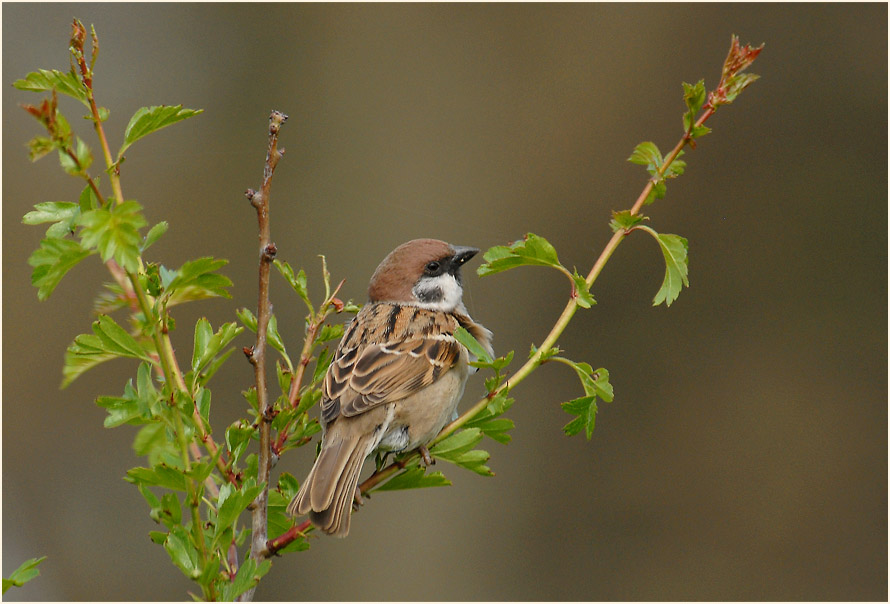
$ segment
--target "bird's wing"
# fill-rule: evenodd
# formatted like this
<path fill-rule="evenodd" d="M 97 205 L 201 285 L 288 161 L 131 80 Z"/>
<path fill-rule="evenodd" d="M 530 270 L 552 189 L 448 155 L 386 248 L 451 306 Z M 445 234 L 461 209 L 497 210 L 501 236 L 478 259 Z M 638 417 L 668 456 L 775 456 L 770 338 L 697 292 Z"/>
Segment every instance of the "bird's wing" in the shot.
<path fill-rule="evenodd" d="M 463 347 L 449 334 L 439 334 L 434 336 L 416 338 L 366 346 L 359 353 L 343 356 L 337 366 L 332 365 L 325 382 L 325 398 L 339 403 L 339 414 L 349 417 L 362 413 L 375 406 L 401 400 L 430 385 L 458 363 Z"/>

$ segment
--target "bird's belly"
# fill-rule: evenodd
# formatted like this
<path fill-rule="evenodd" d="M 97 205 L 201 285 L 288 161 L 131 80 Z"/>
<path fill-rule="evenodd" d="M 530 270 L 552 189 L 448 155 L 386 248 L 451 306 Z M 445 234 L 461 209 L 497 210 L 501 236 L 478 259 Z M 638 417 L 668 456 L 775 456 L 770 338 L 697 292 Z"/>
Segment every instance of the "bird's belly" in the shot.
<path fill-rule="evenodd" d="M 449 371 L 433 384 L 417 393 L 393 404 L 396 408 L 393 417 L 378 447 L 383 450 L 400 451 L 413 449 L 428 443 L 436 437 L 444 426 L 452 417 L 462 395 L 467 376 L 466 368 L 457 367 Z"/>

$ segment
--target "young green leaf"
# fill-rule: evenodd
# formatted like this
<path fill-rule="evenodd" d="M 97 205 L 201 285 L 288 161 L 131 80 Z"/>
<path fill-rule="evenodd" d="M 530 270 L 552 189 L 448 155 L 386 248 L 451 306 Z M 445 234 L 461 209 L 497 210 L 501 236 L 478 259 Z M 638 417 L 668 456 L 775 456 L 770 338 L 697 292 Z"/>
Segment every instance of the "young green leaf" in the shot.
<path fill-rule="evenodd" d="M 694 126 L 696 116 L 706 100 L 706 91 L 703 78 L 694 85 L 683 82 L 684 96 L 683 96 L 687 109 L 683 116 L 683 125 L 684 131 L 688 132 L 694 138 L 702 134 L 696 134 Z"/>
<path fill-rule="evenodd" d="M 27 145 L 29 152 L 29 160 L 35 162 L 45 156 L 52 151 L 57 148 L 56 144 L 50 138 L 42 136 L 36 136 L 27 143 Z"/>
<path fill-rule="evenodd" d="M 202 113 L 203 110 L 196 110 L 184 108 L 180 105 L 175 106 L 162 106 L 142 107 L 132 116 L 125 130 L 124 143 L 118 154 L 118 160 L 123 154 L 134 142 L 151 133 L 167 126 Z"/>
<path fill-rule="evenodd" d="M 482 475 L 492 476 L 493 472 L 484 463 L 491 456 L 485 451 L 472 448 L 483 438 L 482 430 L 478 428 L 468 428 L 447 437 L 429 450 L 430 454 L 436 458 L 440 458 L 473 471 Z"/>
<path fill-rule="evenodd" d="M 174 563 L 185 575 L 191 579 L 196 579 L 201 575 L 201 571 L 199 567 L 199 555 L 197 550 L 190 541 L 189 537 L 184 528 L 180 524 L 172 527 L 164 543 L 164 547 Z"/>
<path fill-rule="evenodd" d="M 77 264 L 92 253 L 77 242 L 69 239 L 43 239 L 38 249 L 33 252 L 27 261 L 34 269 L 31 276 L 31 283 L 38 288 L 38 299 L 45 300 L 49 297 L 66 273 Z"/>
<path fill-rule="evenodd" d="M 288 263 L 275 259 L 273 264 L 307 306 L 309 310 L 310 314 L 314 313 L 314 308 L 308 296 L 307 283 L 307 278 L 305 272 L 301 269 L 296 275 L 293 269 Z"/>
<path fill-rule="evenodd" d="M 139 257 L 142 240 L 138 230 L 147 224 L 142 212 L 142 208 L 136 201 L 127 201 L 120 204 L 94 209 L 81 214 L 78 223 L 82 228 L 80 233 L 83 245 L 88 249 L 97 249 L 105 263 L 112 258 L 126 270 L 134 273 L 139 270 Z"/>
<path fill-rule="evenodd" d="M 677 235 L 667 234 L 659 234 L 649 227 L 640 227 L 655 238 L 659 244 L 665 259 L 666 269 L 665 276 L 661 287 L 653 300 L 653 305 L 657 305 L 663 302 L 668 306 L 677 299 L 683 286 L 689 287 L 688 274 L 688 241 L 684 238 Z"/>
<path fill-rule="evenodd" d="M 663 158 L 661 153 L 657 146 L 653 142 L 647 141 L 637 145 L 628 160 L 633 163 L 645 166 L 652 169 L 656 169 L 660 168 L 663 162 Z"/>
<path fill-rule="evenodd" d="M 226 288 L 232 285 L 231 279 L 215 272 L 227 264 L 227 260 L 205 257 L 184 263 L 177 271 L 171 271 L 163 272 L 167 269 L 162 269 L 162 282 L 166 290 L 166 295 L 170 306 L 184 302 L 213 297 L 231 297 Z"/>
<path fill-rule="evenodd" d="M 125 480 L 135 484 L 142 484 L 148 486 L 158 486 L 174 490 L 187 491 L 187 480 L 183 471 L 164 464 L 160 464 L 151 468 L 138 467 L 128 470 Z"/>
<path fill-rule="evenodd" d="M 158 421 L 144 425 L 138 432 L 133 442 L 133 449 L 137 456 L 147 456 L 149 465 L 156 466 L 166 460 L 175 459 L 179 452 L 171 436 L 168 432 L 167 427 L 163 422 Z"/>
<path fill-rule="evenodd" d="M 467 422 L 466 427 L 474 427 L 480 429 L 485 435 L 502 444 L 508 444 L 511 440 L 511 436 L 507 432 L 515 427 L 514 421 L 506 418 L 497 418 L 484 420 L 474 419 L 473 421 Z"/>
<path fill-rule="evenodd" d="M 495 246 L 486 251 L 483 257 L 486 262 L 477 269 L 477 274 L 484 276 L 494 274 L 520 266 L 529 265 L 550 266 L 568 274 L 567 270 L 559 263 L 556 251 L 552 245 L 544 238 L 529 232 L 523 240 L 517 241 L 508 246 Z"/>
<path fill-rule="evenodd" d="M 192 363 L 192 369 L 197 376 L 229 343 L 243 331 L 243 327 L 239 327 L 232 321 L 221 326 L 217 332 L 213 333 L 211 325 L 205 317 L 196 322 Z"/>
<path fill-rule="evenodd" d="M 113 321 L 110 317 L 103 315 L 93 325 L 94 335 L 84 334 L 78 335 L 66 351 L 62 387 L 64 388 L 86 371 L 105 361 L 123 356 L 137 358 L 147 361 L 152 361 L 149 353 L 131 336 Z"/>
<path fill-rule="evenodd" d="M 455 331 L 454 336 L 458 342 L 468 349 L 471 355 L 475 356 L 481 363 L 490 364 L 494 361 L 488 352 L 475 338 L 469 331 L 462 327 L 458 327 Z"/>
<path fill-rule="evenodd" d="M 250 309 L 246 308 L 247 307 L 236 310 L 236 314 L 239 319 L 250 331 L 256 333 L 257 327 L 257 320 L 255 316 Z"/>
<path fill-rule="evenodd" d="M 293 365 L 291 360 L 287 353 L 283 340 L 278 332 L 277 319 L 274 314 L 270 316 L 267 326 L 267 336 L 269 344 L 280 353 L 291 371 L 293 371 Z"/>
<path fill-rule="evenodd" d="M 66 173 L 76 176 L 80 176 L 86 173 L 92 162 L 92 155 L 91 151 L 87 145 L 80 137 L 76 137 L 76 143 L 73 149 L 74 157 L 64 150 L 59 148 L 59 153 L 60 165 Z"/>
<path fill-rule="evenodd" d="M 36 567 L 46 559 L 46 556 L 38 558 L 33 558 L 28 560 L 23 563 L 7 578 L 2 578 L 2 592 L 5 593 L 11 586 L 20 587 L 26 583 L 39 576 L 40 572 Z"/>
<path fill-rule="evenodd" d="M 122 356 L 137 358 L 147 361 L 152 361 L 150 354 L 125 330 L 121 327 L 110 317 L 102 314 L 92 325 L 93 331 L 99 338 L 105 351 Z"/>
<path fill-rule="evenodd" d="M 80 207 L 81 213 L 98 208 L 102 205 L 101 201 L 99 200 L 93 187 L 88 184 L 82 191 L 79 197 L 78 202 Z M 94 177 L 93 182 L 97 188 L 99 184 L 99 179 Z"/>
<path fill-rule="evenodd" d="M 434 472 L 430 474 L 425 474 L 425 468 L 420 466 L 414 466 L 406 469 L 388 481 L 376 488 L 375 491 L 389 491 L 422 488 L 444 486 L 449 486 L 453 483 L 440 472 Z"/>
<path fill-rule="evenodd" d="M 151 380 L 151 364 L 143 362 L 140 366 L 137 373 L 137 385 L 135 389 L 131 380 L 126 384 L 123 396 L 119 397 L 101 396 L 96 399 L 96 404 L 109 412 L 103 424 L 107 428 L 115 427 L 127 423 L 138 425 L 151 421 L 161 397 L 154 387 Z"/>
<path fill-rule="evenodd" d="M 141 253 L 146 250 L 155 242 L 168 230 L 169 224 L 165 221 L 161 221 L 153 226 L 146 235 L 144 240 L 140 247 Z"/>
<path fill-rule="evenodd" d="M 587 439 L 590 440 L 595 426 L 595 418 L 597 411 L 596 396 L 586 396 L 566 402 L 561 403 L 561 407 L 568 413 L 578 416 L 563 427 L 564 432 L 568 436 L 572 436 L 579 433 L 582 429 L 585 431 Z"/>
<path fill-rule="evenodd" d="M 623 230 L 628 230 L 650 218 L 641 214 L 632 214 L 630 210 L 625 210 L 623 211 L 613 211 L 610 226 L 613 232 L 617 232 Z"/>
<path fill-rule="evenodd" d="M 64 73 L 57 70 L 45 70 L 41 69 L 36 72 L 29 73 L 24 79 L 20 79 L 14 82 L 13 86 L 17 89 L 25 91 L 40 92 L 55 90 L 76 99 L 89 108 L 89 103 L 86 90 L 73 71 Z"/>
<path fill-rule="evenodd" d="M 74 232 L 74 224 L 80 213 L 80 206 L 72 202 L 43 202 L 35 205 L 35 210 L 27 213 L 22 220 L 23 224 L 33 225 L 53 222 L 46 232 L 46 238 L 61 238 Z"/>
<path fill-rule="evenodd" d="M 576 299 L 577 304 L 583 308 L 589 308 L 596 303 L 596 302 L 589 290 L 589 286 L 587 283 L 585 278 L 578 273 L 576 269 L 572 273 L 573 287 L 572 297 Z"/>
<path fill-rule="evenodd" d="M 264 560 L 258 566 L 254 558 L 246 558 L 239 568 L 234 580 L 230 583 L 226 583 L 223 588 L 223 595 L 222 599 L 226 601 L 233 601 L 250 589 L 256 586 L 261 579 L 271 568 L 271 560 Z"/>
<path fill-rule="evenodd" d="M 249 425 L 245 425 L 244 420 L 239 420 L 227 428 L 225 435 L 226 445 L 229 452 L 231 461 L 236 462 L 243 454 L 255 432 Z"/>
<path fill-rule="evenodd" d="M 262 491 L 262 487 L 256 485 L 249 487 L 245 485 L 242 489 L 233 492 L 223 500 L 222 495 L 222 488 L 221 493 L 214 538 L 216 541 L 224 532 L 224 531 L 233 525 L 240 515 L 256 498 L 258 494 Z"/>
<path fill-rule="evenodd" d="M 316 339 L 316 343 L 321 344 L 333 340 L 337 340 L 341 338 L 345 329 L 342 324 L 336 324 L 332 325 L 324 324 L 320 330 Z"/>

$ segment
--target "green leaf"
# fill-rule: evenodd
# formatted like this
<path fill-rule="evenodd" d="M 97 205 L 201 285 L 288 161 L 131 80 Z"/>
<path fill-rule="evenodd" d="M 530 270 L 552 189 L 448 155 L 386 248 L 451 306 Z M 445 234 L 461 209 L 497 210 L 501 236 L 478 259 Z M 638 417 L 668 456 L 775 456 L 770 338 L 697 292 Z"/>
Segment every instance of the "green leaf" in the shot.
<path fill-rule="evenodd" d="M 172 124 L 199 114 L 203 111 L 184 108 L 180 105 L 175 106 L 159 106 L 143 107 L 137 110 L 131 118 L 125 130 L 124 143 L 119 152 L 118 159 L 135 142 L 146 135 Z"/>
<path fill-rule="evenodd" d="M 2 583 L 2 592 L 5 593 L 11 586 L 20 587 L 26 583 L 39 576 L 40 572 L 36 567 L 46 559 L 46 555 L 42 557 L 30 559 L 21 564 L 8 578 L 3 578 Z"/>
<path fill-rule="evenodd" d="M 292 475 L 286 472 L 284 472 L 279 476 L 277 489 L 280 491 L 286 501 L 289 502 L 299 492 L 299 484 L 296 478 Z"/>
<path fill-rule="evenodd" d="M 76 142 L 73 150 L 75 158 L 73 158 L 65 151 L 61 149 L 59 151 L 60 165 L 66 173 L 77 176 L 80 176 L 86 173 L 92 162 L 92 154 L 88 146 L 80 137 L 76 137 Z"/>
<path fill-rule="evenodd" d="M 194 345 L 192 361 L 192 370 L 197 374 L 202 370 L 236 337 L 242 332 L 244 328 L 238 327 L 233 321 L 222 325 L 217 332 L 213 333 L 211 325 L 206 318 L 202 318 L 196 323 L 194 339 Z"/>
<path fill-rule="evenodd" d="M 628 159 L 630 162 L 656 169 L 662 165 L 663 161 L 662 155 L 657 146 L 653 142 L 647 141 L 641 143 L 636 146 L 632 154 Z"/>
<path fill-rule="evenodd" d="M 267 337 L 269 344 L 281 354 L 291 371 L 293 371 L 293 365 L 288 355 L 283 341 L 278 331 L 277 323 L 277 319 L 274 314 L 269 317 L 269 320 L 267 326 Z"/>
<path fill-rule="evenodd" d="M 142 484 L 148 486 L 158 486 L 174 490 L 187 491 L 187 480 L 183 471 L 164 464 L 160 464 L 152 468 L 136 467 L 127 471 L 126 481 L 136 484 Z"/>
<path fill-rule="evenodd" d="M 93 187 L 88 184 L 82 191 L 78 199 L 78 203 L 80 207 L 81 213 L 100 207 L 101 203 L 97 196 Z M 94 182 L 98 188 L 99 179 L 95 177 Z"/>
<path fill-rule="evenodd" d="M 23 224 L 33 225 L 53 222 L 46 232 L 46 238 L 61 238 L 74 232 L 74 224 L 80 213 L 80 205 L 70 202 L 43 202 L 35 205 L 35 210 L 27 213 L 22 220 Z"/>
<path fill-rule="evenodd" d="M 147 361 L 152 361 L 150 354 L 125 330 L 121 327 L 110 317 L 106 315 L 102 315 L 92 325 L 93 331 L 100 339 L 103 345 L 103 350 L 122 356 L 137 358 Z"/>
<path fill-rule="evenodd" d="M 258 565 L 254 559 L 248 557 L 240 566 L 234 580 L 230 583 L 224 585 L 223 590 L 223 600 L 229 601 L 233 601 L 239 596 L 257 585 L 261 579 L 271 568 L 271 560 L 265 560 Z"/>
<path fill-rule="evenodd" d="M 243 324 L 252 332 L 256 333 L 257 329 L 257 320 L 255 316 L 250 309 L 246 308 L 242 308 L 237 310 L 236 309 L 236 314 Z"/>
<path fill-rule="evenodd" d="M 151 421 L 151 407 L 160 397 L 156 392 L 149 398 L 148 393 L 138 393 L 133 387 L 131 379 L 126 386 L 123 397 L 100 396 L 96 400 L 96 405 L 105 408 L 108 412 L 104 422 L 106 428 L 116 427 L 126 423 L 141 424 Z M 140 367 L 140 371 L 149 365 L 144 363 Z"/>
<path fill-rule="evenodd" d="M 556 251 L 550 243 L 545 239 L 532 233 L 528 233 L 523 240 L 517 241 L 508 246 L 496 246 L 489 249 L 484 255 L 485 263 L 477 269 L 477 273 L 481 276 L 493 274 L 524 265 L 535 265 L 555 267 L 565 273 L 569 272 L 559 263 Z"/>
<path fill-rule="evenodd" d="M 159 509 L 159 518 L 167 527 L 172 529 L 173 526 L 181 523 L 182 517 L 182 512 L 179 499 L 176 494 L 169 492 L 165 492 L 161 499 Z"/>
<path fill-rule="evenodd" d="M 319 332 L 318 336 L 316 338 L 316 343 L 321 344 L 333 340 L 341 338 L 345 329 L 342 324 L 338 324 L 332 325 L 324 324 Z"/>
<path fill-rule="evenodd" d="M 35 162 L 45 156 L 58 147 L 50 138 L 42 136 L 36 136 L 27 143 L 29 154 L 29 160 Z"/>
<path fill-rule="evenodd" d="M 143 426 L 137 433 L 132 446 L 137 456 L 147 456 L 149 465 L 156 466 L 166 459 L 175 458 L 179 453 L 172 437 L 168 432 L 167 427 L 163 422 L 157 421 Z"/>
<path fill-rule="evenodd" d="M 178 270 L 173 272 L 174 277 L 165 283 L 166 294 L 169 298 L 168 304 L 172 305 L 187 301 L 213 297 L 231 297 L 226 288 L 232 285 L 231 279 L 215 272 L 227 264 L 227 260 L 204 257 L 184 263 Z"/>
<path fill-rule="evenodd" d="M 585 278 L 579 274 L 575 268 L 572 275 L 573 285 L 573 296 L 576 300 L 577 304 L 583 308 L 588 308 L 597 303 L 589 291 L 589 286 L 587 283 Z"/>
<path fill-rule="evenodd" d="M 697 114 L 705 102 L 706 96 L 706 90 L 703 79 L 700 79 L 694 86 L 685 82 L 682 83 L 684 91 L 684 101 L 689 111 L 694 114 Z"/>
<path fill-rule="evenodd" d="M 653 300 L 653 305 L 657 305 L 663 302 L 668 306 L 677 299 L 683 286 L 689 287 L 688 274 L 688 241 L 684 238 L 677 235 L 667 234 L 659 234 L 649 227 L 640 227 L 652 235 L 659 243 L 665 260 L 666 268 L 665 276 L 661 287 Z"/>
<path fill-rule="evenodd" d="M 98 249 L 104 263 L 112 258 L 127 271 L 136 273 L 139 269 L 139 258 L 142 239 L 138 230 L 147 224 L 142 212 L 142 208 L 136 201 L 127 201 L 120 204 L 115 204 L 83 213 L 77 221 L 82 228 L 80 233 L 83 245 L 88 249 Z"/>
<path fill-rule="evenodd" d="M 430 454 L 436 458 L 451 459 L 473 448 L 482 438 L 481 430 L 477 428 L 468 428 L 450 435 L 429 449 Z"/>
<path fill-rule="evenodd" d="M 231 461 L 235 462 L 242 456 L 256 431 L 248 425 L 244 425 L 244 420 L 239 420 L 232 424 L 225 432 L 226 443 Z"/>
<path fill-rule="evenodd" d="M 563 427 L 564 432 L 568 436 L 572 436 L 579 433 L 582 429 L 585 430 L 587 439 L 590 440 L 595 426 L 595 418 L 597 411 L 596 396 L 586 396 L 566 402 L 561 403 L 561 407 L 568 413 L 578 416 Z"/>
<path fill-rule="evenodd" d="M 472 421 L 467 423 L 466 426 L 479 428 L 485 435 L 502 444 L 507 444 L 511 441 L 511 437 L 507 432 L 515 427 L 514 421 L 506 418 L 498 418 L 482 421 Z"/>
<path fill-rule="evenodd" d="M 405 470 L 374 490 L 379 491 L 389 491 L 442 486 L 450 486 L 452 483 L 440 472 L 434 472 L 430 474 L 425 474 L 425 468 L 418 466 L 413 466 Z"/>
<path fill-rule="evenodd" d="M 725 100 L 722 104 L 727 104 L 732 103 L 739 94 L 748 86 L 758 79 L 761 76 L 751 73 L 740 73 L 729 78 L 726 84 L 726 89 Z"/>
<path fill-rule="evenodd" d="M 314 313 L 314 308 L 308 296 L 307 283 L 307 278 L 305 273 L 302 269 L 296 274 L 291 266 L 286 262 L 274 260 L 273 263 L 277 269 L 307 306 L 309 310 L 310 314 Z"/>
<path fill-rule="evenodd" d="M 469 331 L 462 327 L 458 327 L 453 334 L 456 340 L 461 344 L 468 349 L 471 354 L 484 363 L 490 364 L 494 361 L 488 352 L 475 338 Z"/>
<path fill-rule="evenodd" d="M 256 498 L 262 490 L 261 486 L 253 486 L 249 487 L 245 485 L 242 489 L 233 492 L 223 499 L 223 487 L 221 487 L 220 494 L 220 501 L 218 509 L 217 520 L 214 539 L 217 539 L 227 529 L 233 526 L 240 515 Z M 226 487 L 231 486 L 227 484 Z"/>
<path fill-rule="evenodd" d="M 94 335 L 82 334 L 77 336 L 66 352 L 63 373 L 64 377 L 62 387 L 66 386 L 83 373 L 101 363 L 116 357 L 128 357 L 137 358 L 147 361 L 152 361 L 149 353 L 129 334 L 106 315 L 102 315 L 93 324 Z"/>
<path fill-rule="evenodd" d="M 32 253 L 27 262 L 34 268 L 31 278 L 32 284 L 38 288 L 38 299 L 45 300 L 49 297 L 66 273 L 78 263 L 92 253 L 84 248 L 77 242 L 69 239 L 43 239 L 39 248 Z"/>
<path fill-rule="evenodd" d="M 179 525 L 175 525 L 171 529 L 164 543 L 164 547 L 174 563 L 185 575 L 191 579 L 195 579 L 201 575 L 201 571 L 199 567 L 199 555 L 197 550 L 191 543 L 188 535 L 183 527 Z"/>
<path fill-rule="evenodd" d="M 169 225 L 166 221 L 162 221 L 153 226 L 146 235 L 144 240 L 139 249 L 143 252 L 159 239 L 168 229 Z"/>
<path fill-rule="evenodd" d="M 612 213 L 612 219 L 610 222 L 610 226 L 613 232 L 617 232 L 623 230 L 628 230 L 641 223 L 645 220 L 649 220 L 649 217 L 641 214 L 632 214 L 630 210 L 625 210 Z"/>
<path fill-rule="evenodd" d="M 482 438 L 482 431 L 478 428 L 468 428 L 449 436 L 429 450 L 431 455 L 438 459 L 440 458 L 473 471 L 482 475 L 493 476 L 492 470 L 483 464 L 491 457 L 488 452 L 473 448 Z"/>
<path fill-rule="evenodd" d="M 683 96 L 687 109 L 683 116 L 683 123 L 684 131 L 689 132 L 693 138 L 696 138 L 694 125 L 696 116 L 706 100 L 706 91 L 703 78 L 694 85 L 683 82 L 684 95 Z"/>
<path fill-rule="evenodd" d="M 72 71 L 66 73 L 56 70 L 45 70 L 41 69 L 36 72 L 29 73 L 25 78 L 16 81 L 12 84 L 18 90 L 40 92 L 54 90 L 72 97 L 78 100 L 89 108 L 89 103 L 86 90 L 76 74 Z"/>

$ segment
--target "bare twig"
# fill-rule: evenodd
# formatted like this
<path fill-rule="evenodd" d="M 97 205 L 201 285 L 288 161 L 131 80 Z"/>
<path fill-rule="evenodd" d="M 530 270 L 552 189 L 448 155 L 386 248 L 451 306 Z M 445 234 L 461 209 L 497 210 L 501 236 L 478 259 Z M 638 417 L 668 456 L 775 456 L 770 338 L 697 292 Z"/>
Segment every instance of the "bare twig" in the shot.
<path fill-rule="evenodd" d="M 262 560 L 262 554 L 266 547 L 267 527 L 268 484 L 271 466 L 271 422 L 274 417 L 273 410 L 269 403 L 266 382 L 266 347 L 267 327 L 272 312 L 269 297 L 269 280 L 271 264 L 277 250 L 270 237 L 269 200 L 271 189 L 271 179 L 278 162 L 284 151 L 277 148 L 279 129 L 288 116 L 274 110 L 270 116 L 269 140 L 262 184 L 260 191 L 248 190 L 246 196 L 257 211 L 259 238 L 259 278 L 257 320 L 257 339 L 248 356 L 254 367 L 259 414 L 259 436 L 260 444 L 257 483 L 265 486 L 255 501 L 252 510 L 252 530 L 251 557 L 258 561 Z M 253 596 L 253 590 L 249 590 L 242 599 L 249 602 Z"/>

